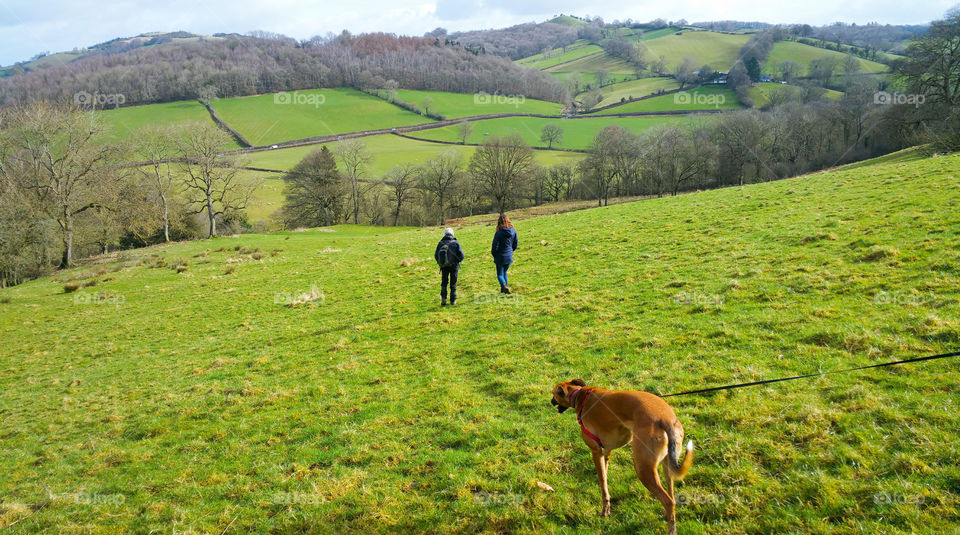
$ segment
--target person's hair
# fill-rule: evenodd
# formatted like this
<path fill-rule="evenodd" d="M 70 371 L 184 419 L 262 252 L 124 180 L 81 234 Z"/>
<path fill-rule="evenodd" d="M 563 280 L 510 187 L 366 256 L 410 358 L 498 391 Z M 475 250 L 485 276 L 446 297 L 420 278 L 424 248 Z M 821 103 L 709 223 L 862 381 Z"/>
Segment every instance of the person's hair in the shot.
<path fill-rule="evenodd" d="M 500 215 L 497 224 L 497 231 L 505 228 L 515 228 L 509 218 L 505 215 Z"/>

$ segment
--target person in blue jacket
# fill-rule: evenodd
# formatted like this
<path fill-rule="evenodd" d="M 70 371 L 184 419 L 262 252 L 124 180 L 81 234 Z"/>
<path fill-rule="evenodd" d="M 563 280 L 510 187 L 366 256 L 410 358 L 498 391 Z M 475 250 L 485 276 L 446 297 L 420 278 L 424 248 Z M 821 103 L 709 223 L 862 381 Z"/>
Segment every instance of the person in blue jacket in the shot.
<path fill-rule="evenodd" d="M 464 254 L 460 245 L 454 236 L 454 230 L 446 227 L 444 235 L 438 244 L 435 253 L 435 258 L 441 270 L 441 306 L 446 306 L 447 290 L 448 280 L 450 288 L 450 305 L 454 307 L 457 297 L 457 281 L 460 264 L 464 258 Z"/>
<path fill-rule="evenodd" d="M 491 253 L 493 257 L 497 272 L 497 276 L 501 289 L 501 293 L 507 294 L 511 293 L 508 286 L 507 270 L 513 261 L 513 252 L 518 248 L 518 242 L 517 233 L 510 219 L 505 215 L 500 215 L 497 225 L 497 229 L 492 242 Z"/>

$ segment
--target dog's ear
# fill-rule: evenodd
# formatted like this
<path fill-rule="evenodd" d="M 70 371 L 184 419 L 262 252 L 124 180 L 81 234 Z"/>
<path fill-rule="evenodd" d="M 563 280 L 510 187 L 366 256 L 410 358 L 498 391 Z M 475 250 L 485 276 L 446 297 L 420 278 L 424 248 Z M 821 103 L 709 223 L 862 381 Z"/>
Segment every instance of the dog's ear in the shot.
<path fill-rule="evenodd" d="M 582 379 L 578 378 L 574 379 L 570 383 L 577 386 L 584 387 L 586 386 L 586 384 Z"/>

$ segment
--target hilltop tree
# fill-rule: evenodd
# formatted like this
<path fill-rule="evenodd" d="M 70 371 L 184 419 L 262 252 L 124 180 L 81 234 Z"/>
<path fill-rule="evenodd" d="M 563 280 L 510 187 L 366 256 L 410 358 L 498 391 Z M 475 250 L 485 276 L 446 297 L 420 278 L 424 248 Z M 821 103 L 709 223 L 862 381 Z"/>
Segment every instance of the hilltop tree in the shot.
<path fill-rule="evenodd" d="M 354 224 L 359 224 L 359 216 L 364 196 L 371 187 L 364 182 L 367 168 L 372 163 L 373 158 L 362 141 L 356 139 L 338 140 L 334 151 L 337 159 L 343 167 L 343 174 L 348 186 L 348 195 L 352 211 Z"/>
<path fill-rule="evenodd" d="M 235 157 L 222 154 L 222 147 L 229 145 L 232 140 L 228 134 L 212 123 L 193 122 L 182 127 L 182 134 L 177 142 L 181 161 L 180 168 L 183 173 L 182 182 L 195 213 L 206 212 L 208 220 L 208 237 L 212 238 L 217 235 L 217 216 L 235 215 L 245 210 L 253 193 L 258 185 L 254 183 L 245 183 L 240 180 L 240 167 Z"/>
<path fill-rule="evenodd" d="M 499 213 L 504 213 L 514 204 L 515 200 L 523 196 L 527 189 L 526 181 L 536 165 L 534 161 L 533 152 L 518 133 L 503 137 L 493 137 L 477 149 L 470 161 L 469 171 L 485 196 L 489 198 Z"/>
<path fill-rule="evenodd" d="M 541 131 L 540 142 L 548 142 L 548 148 L 552 149 L 552 143 L 561 143 L 564 131 L 561 127 L 551 123 L 544 126 Z"/>
<path fill-rule="evenodd" d="M 290 226 L 301 227 L 329 226 L 338 222 L 342 218 L 346 194 L 342 174 L 337 170 L 335 158 L 325 145 L 306 156 L 295 166 L 283 176 L 285 184 L 282 210 L 286 221 Z"/>
<path fill-rule="evenodd" d="M 100 141 L 104 133 L 99 116 L 73 109 L 67 109 L 43 102 L 37 102 L 10 115 L 3 136 L 8 146 L 6 160 L 1 170 L 9 183 L 16 184 L 34 209 L 56 222 L 62 243 L 61 267 L 70 267 L 73 258 L 75 223 L 79 216 L 93 210 L 115 210 L 108 200 L 116 197 L 111 193 L 120 187 L 120 175 L 115 165 L 120 154 L 115 146 Z"/>

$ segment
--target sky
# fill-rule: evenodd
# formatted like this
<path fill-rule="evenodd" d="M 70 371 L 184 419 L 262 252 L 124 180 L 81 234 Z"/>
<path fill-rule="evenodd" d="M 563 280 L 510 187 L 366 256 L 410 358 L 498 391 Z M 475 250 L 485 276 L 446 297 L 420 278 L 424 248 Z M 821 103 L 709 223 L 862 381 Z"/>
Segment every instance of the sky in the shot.
<path fill-rule="evenodd" d="M 922 24 L 942 17 L 958 0 L 844 0 L 808 0 L 801 2 L 726 0 L 676 0 L 672 2 L 641 0 L 608 0 L 596 4 L 579 0 L 386 0 L 321 1 L 305 0 L 123 0 L 119 1 L 89 0 L 0 0 L 0 66 L 26 60 L 41 52 L 55 52 L 82 48 L 118 37 L 128 37 L 152 31 L 185 31 L 198 34 L 237 33 L 259 30 L 281 33 L 299 39 L 347 30 L 356 33 L 379 31 L 407 35 L 421 35 L 439 26 L 454 31 L 503 27 L 531 21 L 540 22 L 562 13 L 603 18 L 607 21 L 631 19 L 641 21 L 656 19 L 697 21 L 734 20 L 792 23 L 826 24 L 838 21 L 858 23 Z"/>

